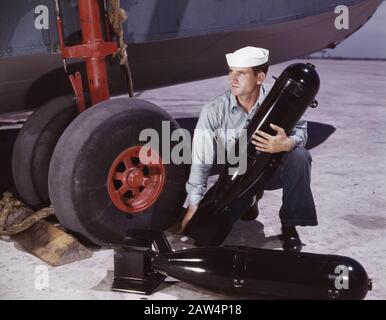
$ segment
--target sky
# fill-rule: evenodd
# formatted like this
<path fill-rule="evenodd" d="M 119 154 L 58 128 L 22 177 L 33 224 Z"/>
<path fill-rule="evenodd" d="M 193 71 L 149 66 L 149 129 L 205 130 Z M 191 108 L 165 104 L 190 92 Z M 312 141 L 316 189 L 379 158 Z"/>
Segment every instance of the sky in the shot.
<path fill-rule="evenodd" d="M 311 57 L 319 57 L 323 54 L 325 57 L 344 58 L 354 58 L 377 59 L 386 59 L 386 1 L 384 1 L 378 8 L 373 16 L 363 27 L 340 44 L 334 49 L 326 49 L 322 52 L 314 53 Z"/>

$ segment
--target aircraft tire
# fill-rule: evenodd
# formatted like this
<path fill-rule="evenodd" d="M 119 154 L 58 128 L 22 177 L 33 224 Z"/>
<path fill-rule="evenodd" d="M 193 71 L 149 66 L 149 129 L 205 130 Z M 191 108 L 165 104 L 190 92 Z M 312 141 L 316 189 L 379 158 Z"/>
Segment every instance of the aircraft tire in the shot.
<path fill-rule="evenodd" d="M 48 181 L 48 175 L 49 165 L 54 148 L 61 135 L 65 129 L 76 116 L 77 113 L 75 100 L 70 96 L 61 96 L 50 101 L 43 105 L 31 115 L 21 129 L 15 142 L 12 157 L 12 174 L 19 197 L 24 203 L 34 209 L 39 209 L 49 204 Z"/>
<path fill-rule="evenodd" d="M 183 213 L 182 206 L 186 197 L 185 186 L 189 170 L 188 164 L 163 163 L 147 166 L 135 155 L 146 142 L 139 141 L 140 132 L 144 129 L 156 130 L 162 142 L 162 121 L 169 121 L 171 132 L 179 127 L 176 121 L 166 112 L 150 102 L 131 98 L 117 98 L 102 102 L 83 112 L 70 124 L 61 137 L 54 151 L 49 171 L 49 194 L 56 214 L 62 226 L 76 233 L 81 234 L 98 245 L 121 242 L 127 229 L 134 228 L 164 230 L 171 226 Z M 172 148 L 178 143 L 169 139 Z M 134 190 L 124 194 L 130 187 Z M 162 154 L 162 150 L 158 150 L 155 154 Z"/>

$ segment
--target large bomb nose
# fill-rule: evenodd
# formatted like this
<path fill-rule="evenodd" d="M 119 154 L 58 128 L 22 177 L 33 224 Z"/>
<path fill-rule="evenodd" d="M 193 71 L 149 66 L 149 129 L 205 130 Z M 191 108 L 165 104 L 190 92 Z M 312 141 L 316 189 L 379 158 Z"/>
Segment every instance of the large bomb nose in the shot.
<path fill-rule="evenodd" d="M 304 88 L 306 88 L 310 95 L 315 96 L 319 89 L 320 85 L 320 79 L 318 74 L 314 65 L 310 63 L 296 63 L 291 65 L 286 68 L 282 75 L 283 76 L 290 79 L 300 85 Z"/>

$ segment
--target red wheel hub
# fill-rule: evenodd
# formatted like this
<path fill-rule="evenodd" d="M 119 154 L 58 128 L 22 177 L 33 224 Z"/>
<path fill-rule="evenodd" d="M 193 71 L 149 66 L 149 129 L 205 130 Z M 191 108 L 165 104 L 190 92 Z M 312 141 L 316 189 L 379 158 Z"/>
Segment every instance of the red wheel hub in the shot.
<path fill-rule="evenodd" d="M 107 182 L 108 192 L 111 200 L 117 208 L 125 212 L 133 214 L 143 211 L 153 205 L 162 191 L 165 180 L 165 169 L 161 159 L 157 153 L 148 147 L 140 146 L 135 146 L 127 149 L 120 154 L 115 160 L 110 169 Z"/>

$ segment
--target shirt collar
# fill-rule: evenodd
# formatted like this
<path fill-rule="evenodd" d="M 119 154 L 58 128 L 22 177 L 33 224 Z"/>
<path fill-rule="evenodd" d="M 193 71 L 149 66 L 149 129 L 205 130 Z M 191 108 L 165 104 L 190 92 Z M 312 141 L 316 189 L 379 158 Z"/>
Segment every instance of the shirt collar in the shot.
<path fill-rule="evenodd" d="M 255 104 L 250 111 L 249 115 L 250 114 L 262 103 L 266 95 L 266 90 L 263 84 L 262 86 L 261 84 L 259 96 Z M 231 105 L 232 111 L 239 107 L 236 97 L 232 94 L 231 95 Z"/>

